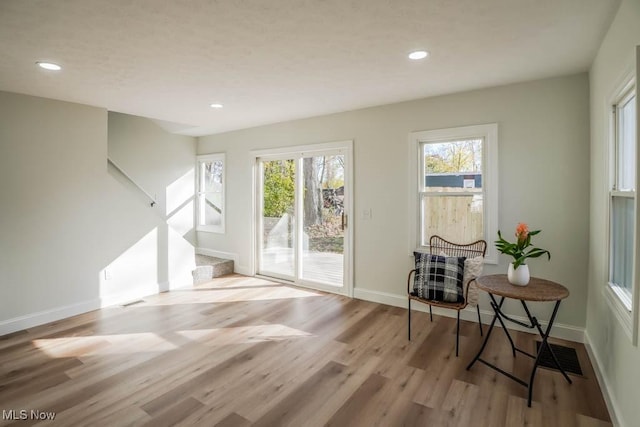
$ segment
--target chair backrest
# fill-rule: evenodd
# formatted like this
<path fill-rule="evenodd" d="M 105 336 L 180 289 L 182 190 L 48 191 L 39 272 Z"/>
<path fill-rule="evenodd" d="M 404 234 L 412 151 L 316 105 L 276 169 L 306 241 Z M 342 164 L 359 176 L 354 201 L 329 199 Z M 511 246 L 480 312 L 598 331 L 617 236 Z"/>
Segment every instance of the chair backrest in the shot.
<path fill-rule="evenodd" d="M 430 253 L 434 255 L 438 255 L 442 252 L 449 256 L 472 258 L 479 256 L 485 256 L 487 247 L 487 242 L 483 240 L 479 240 L 471 243 L 465 244 L 452 243 L 439 236 L 435 235 L 430 238 Z"/>

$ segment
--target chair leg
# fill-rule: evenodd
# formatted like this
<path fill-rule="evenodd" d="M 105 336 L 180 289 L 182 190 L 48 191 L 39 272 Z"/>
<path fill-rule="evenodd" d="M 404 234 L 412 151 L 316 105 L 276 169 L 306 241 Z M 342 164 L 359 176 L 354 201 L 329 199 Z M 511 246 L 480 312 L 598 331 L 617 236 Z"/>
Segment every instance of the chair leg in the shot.
<path fill-rule="evenodd" d="M 480 335 L 483 336 L 483 331 L 481 319 L 479 306 L 478 304 L 476 305 L 478 317 L 478 323 L 480 331 Z"/>
<path fill-rule="evenodd" d="M 460 310 L 457 310 L 457 322 L 456 341 L 456 357 L 458 357 L 459 339 L 460 320 Z"/>
<path fill-rule="evenodd" d="M 410 342 L 411 338 L 411 300 L 412 299 L 408 298 L 408 339 Z"/>
<path fill-rule="evenodd" d="M 432 311 L 432 307 L 433 306 L 429 305 L 430 319 L 431 323 L 433 320 Z"/>

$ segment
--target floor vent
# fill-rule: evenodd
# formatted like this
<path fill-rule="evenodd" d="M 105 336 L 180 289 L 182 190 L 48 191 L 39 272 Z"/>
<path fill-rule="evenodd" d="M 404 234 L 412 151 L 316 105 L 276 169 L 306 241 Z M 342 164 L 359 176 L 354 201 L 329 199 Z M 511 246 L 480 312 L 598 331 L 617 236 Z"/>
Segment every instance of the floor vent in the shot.
<path fill-rule="evenodd" d="M 553 344 L 550 345 L 561 366 L 567 373 L 571 373 L 583 376 L 583 372 L 579 362 L 576 350 L 574 348 Z M 540 357 L 540 361 L 539 365 L 546 368 L 558 370 L 547 348 L 545 348 Z M 536 350 L 539 350 L 541 343 L 540 341 L 536 341 Z"/>
<path fill-rule="evenodd" d="M 142 303 L 146 302 L 143 300 L 137 300 L 124 304 L 122 304 L 122 307 L 127 307 Z"/>

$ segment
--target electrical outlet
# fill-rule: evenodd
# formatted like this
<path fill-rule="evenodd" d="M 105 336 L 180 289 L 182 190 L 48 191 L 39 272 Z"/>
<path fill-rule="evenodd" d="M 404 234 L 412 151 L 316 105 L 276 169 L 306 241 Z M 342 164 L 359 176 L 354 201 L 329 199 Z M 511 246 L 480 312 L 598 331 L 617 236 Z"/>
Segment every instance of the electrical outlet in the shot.
<path fill-rule="evenodd" d="M 372 218 L 372 212 L 371 208 L 367 208 L 362 211 L 362 219 L 365 220 L 371 220 Z"/>
<path fill-rule="evenodd" d="M 104 272 L 104 279 L 107 280 L 111 280 L 113 278 L 112 275 L 111 271 L 109 269 L 105 269 Z"/>

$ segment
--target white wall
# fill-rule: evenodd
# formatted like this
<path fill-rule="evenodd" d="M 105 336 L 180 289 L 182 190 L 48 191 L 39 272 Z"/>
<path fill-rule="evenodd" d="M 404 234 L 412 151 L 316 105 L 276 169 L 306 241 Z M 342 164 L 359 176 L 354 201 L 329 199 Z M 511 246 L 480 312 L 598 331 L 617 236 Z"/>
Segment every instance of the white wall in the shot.
<path fill-rule="evenodd" d="M 155 214 L 154 221 L 159 222 L 157 241 L 158 253 L 157 262 L 158 280 L 164 289 L 182 287 L 192 283 L 191 271 L 195 268 L 194 248 L 196 239 L 194 228 L 194 186 L 196 138 L 167 133 L 150 119 L 109 112 L 108 117 L 108 157 L 154 199 L 158 203 L 149 212 Z M 136 272 L 129 269 L 124 257 L 114 267 L 122 274 L 113 274 L 112 282 L 104 284 L 114 288 L 127 288 L 130 282 L 135 282 Z M 148 205 L 149 199 L 129 183 L 124 183 Z M 127 258 L 136 259 L 132 256 Z"/>
<path fill-rule="evenodd" d="M 227 152 L 227 234 L 198 233 L 198 246 L 238 254 L 240 272 L 249 271 L 251 252 L 251 197 L 252 183 L 250 150 L 344 140 L 354 140 L 355 211 L 352 216 L 355 227 L 355 276 L 356 296 L 406 303 L 406 275 L 412 264 L 412 258 L 408 256 L 408 233 L 407 229 L 409 197 L 408 190 L 408 134 L 415 131 L 497 122 L 499 126 L 499 227 L 509 235 L 520 220 L 544 231 L 535 240 L 536 244 L 551 251 L 552 262 L 541 259 L 530 261 L 530 267 L 534 275 L 558 281 L 570 288 L 571 296 L 561 308 L 557 322 L 580 328 L 585 326 L 588 233 L 589 165 L 589 95 L 587 74 L 570 76 L 493 88 L 283 123 L 199 138 L 198 154 Z M 499 266 L 486 266 L 485 272 L 506 272 L 508 259 L 502 255 Z M 372 208 L 372 220 L 363 220 L 358 213 Z M 551 307 L 537 305 L 536 309 L 544 319 Z M 522 315 L 521 307 L 512 304 L 507 310 Z M 486 236 L 491 245 L 496 236 Z"/>
<path fill-rule="evenodd" d="M 589 293 L 587 313 L 587 336 L 604 380 L 605 393 L 609 395 L 620 425 L 625 426 L 636 426 L 640 417 L 640 407 L 637 394 L 640 381 L 640 350 L 630 342 L 605 300 L 603 290 L 607 282 L 607 268 L 608 256 L 606 251 L 607 229 L 606 217 L 608 204 L 607 151 L 607 123 L 609 111 L 609 99 L 626 70 L 636 67 L 636 46 L 640 44 L 640 0 L 624 0 L 600 48 L 590 71 L 591 105 L 591 196 L 590 209 L 591 215 L 589 265 Z"/>
<path fill-rule="evenodd" d="M 168 254 L 166 260 L 158 259 L 163 252 L 159 247 L 159 239 L 169 240 L 166 222 L 141 200 L 139 196 L 107 171 L 107 145 L 108 113 L 103 109 L 10 93 L 0 92 L 0 196 L 2 211 L 0 218 L 0 330 L 2 334 L 96 308 L 102 304 L 159 291 L 164 273 L 168 280 L 170 274 L 157 267 L 165 265 L 165 271 L 174 263 Z M 115 270 L 110 281 L 103 282 L 103 269 L 117 262 L 120 271 L 137 271 L 127 282 Z M 182 150 L 192 158 L 195 154 L 195 141 L 191 138 Z M 123 268 L 127 264 L 132 265 L 137 259 L 143 271 Z"/>

